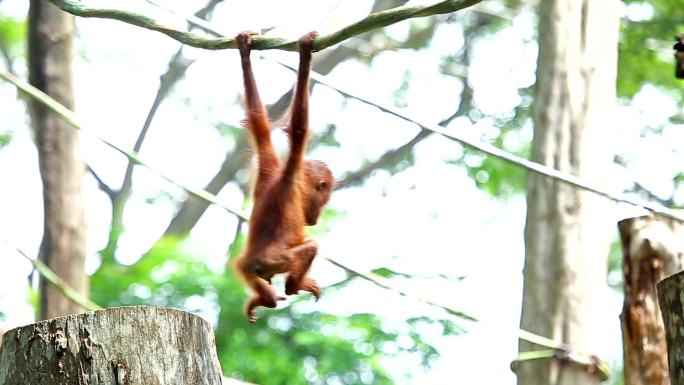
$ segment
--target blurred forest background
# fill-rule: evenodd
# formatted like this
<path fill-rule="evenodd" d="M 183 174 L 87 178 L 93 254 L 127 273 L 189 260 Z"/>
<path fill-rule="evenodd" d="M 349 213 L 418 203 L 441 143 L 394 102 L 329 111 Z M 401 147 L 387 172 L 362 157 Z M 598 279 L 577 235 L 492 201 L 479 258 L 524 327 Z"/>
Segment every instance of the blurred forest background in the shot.
<path fill-rule="evenodd" d="M 229 259 L 240 253 L 246 234 L 245 222 L 221 208 L 205 202 L 96 140 L 99 136 L 138 154 L 151 168 L 185 184 L 217 195 L 223 205 L 249 213 L 250 150 L 243 127 L 240 60 L 235 50 L 210 51 L 185 47 L 161 34 L 107 19 L 74 18 L 43 1 L 0 0 L 0 69 L 48 88 L 48 93 L 75 110 L 85 130 L 78 132 L 50 113 L 41 112 L 9 82 L 0 82 L 0 251 L 0 315 L 6 328 L 79 309 L 59 293 L 40 292 L 36 270 L 21 254 L 45 260 L 67 282 L 102 307 L 143 304 L 177 307 L 201 315 L 214 325 L 220 362 L 226 376 L 261 384 L 513 383 L 516 378 L 509 365 L 517 357 L 519 326 L 560 342 L 568 339 L 553 326 L 526 316 L 531 293 L 561 294 L 524 274 L 532 265 L 532 241 L 578 237 L 594 228 L 585 224 L 576 234 L 562 217 L 534 224 L 533 202 L 554 201 L 534 193 L 538 182 L 525 169 L 486 155 L 315 82 L 311 99 L 312 141 L 308 157 L 327 161 L 339 184 L 319 224 L 309 231 L 321 247 L 311 273 L 325 289 L 319 303 L 304 295 L 290 298 L 276 309 L 260 310 L 258 324 L 250 325 L 242 312 L 246 291 L 229 266 Z M 615 1 L 615 23 L 594 24 L 589 43 L 615 34 L 615 52 L 617 83 L 607 74 L 603 96 L 583 99 L 602 102 L 586 124 L 579 120 L 568 132 L 548 133 L 549 143 L 538 143 L 541 111 L 555 111 L 554 96 L 534 94 L 543 89 L 537 64 L 539 49 L 566 45 L 537 39 L 557 37 L 552 23 L 539 21 L 557 0 L 488 0 L 451 14 L 412 19 L 365 33 L 315 54 L 314 70 L 377 104 L 393 106 L 420 121 L 468 137 L 581 176 L 616 193 L 673 208 L 684 205 L 683 86 L 674 77 L 672 47 L 674 34 L 684 32 L 684 4 L 679 0 Z M 248 29 L 291 39 L 311 30 L 329 34 L 373 12 L 419 2 L 395 0 L 339 1 L 220 1 L 197 2 L 134 0 L 105 2 L 115 8 L 135 10 L 176 28 L 208 33 L 179 15 L 197 15 L 227 37 Z M 585 245 L 569 252 L 581 254 L 582 268 L 598 277 L 579 292 L 593 297 L 589 310 L 594 339 L 585 349 L 607 360 L 619 374 L 622 356 L 618 315 L 622 299 L 622 258 L 615 222 L 645 212 L 625 204 L 608 204 L 603 200 L 590 217 L 576 216 L 576 223 L 599 225 L 608 242 L 591 251 Z M 294 74 L 276 62 L 296 63 L 296 53 L 277 51 L 254 51 L 256 78 L 272 118 L 281 115 L 288 105 Z M 562 135 L 578 136 L 590 143 L 575 155 L 576 145 L 559 145 Z M 542 256 L 538 269 L 556 271 L 556 259 Z M 567 77 L 568 89 L 592 76 Z M 582 309 L 581 299 L 565 301 L 568 309 Z M 578 323 L 589 322 L 579 310 L 569 315 Z M 275 130 L 278 146 L 287 148 L 283 133 Z M 584 59 L 568 64 L 582 69 Z M 541 318 L 553 318 L 547 308 Z"/>

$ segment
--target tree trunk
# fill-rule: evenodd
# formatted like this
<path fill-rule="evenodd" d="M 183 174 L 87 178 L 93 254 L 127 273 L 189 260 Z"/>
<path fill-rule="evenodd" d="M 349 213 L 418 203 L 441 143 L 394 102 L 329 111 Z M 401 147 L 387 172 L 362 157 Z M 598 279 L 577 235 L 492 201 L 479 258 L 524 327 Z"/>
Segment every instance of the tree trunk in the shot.
<path fill-rule="evenodd" d="M 39 257 L 54 271 L 73 288 L 82 294 L 87 294 L 87 282 L 84 270 L 85 256 L 85 227 L 83 207 L 82 180 L 84 165 L 80 156 L 77 132 L 58 117 L 32 101 L 30 105 L 32 122 L 36 135 L 40 171 L 43 185 L 44 207 L 44 230 Z M 31 0 L 29 12 L 29 77 L 32 84 L 69 108 L 73 108 L 74 102 L 72 80 L 72 41 L 74 25 L 73 17 L 45 0 Z M 50 284 L 41 279 L 40 291 L 41 297 L 40 319 L 50 318 L 82 311 L 80 307 L 69 300 Z"/>
<path fill-rule="evenodd" d="M 6 325 L 4 323 L 0 323 L 0 344 L 1 344 L 3 339 L 3 335 L 6 333 L 7 329 Z"/>
<path fill-rule="evenodd" d="M 5 335 L 0 351 L 0 384 L 7 385 L 104 385 L 153 384 L 160 385 L 193 384 L 220 385 L 222 380 L 219 363 L 216 355 L 213 331 L 209 323 L 192 314 L 174 309 L 137 306 L 114 308 L 42 321 L 8 331 Z"/>
<path fill-rule="evenodd" d="M 657 284 L 657 293 L 666 333 L 670 381 L 672 385 L 684 385 L 684 298 L 682 294 L 684 291 L 684 272 L 680 272 L 661 281 Z"/>
<path fill-rule="evenodd" d="M 617 0 L 542 0 L 539 9 L 539 52 L 535 101 L 532 159 L 597 184 L 604 179 L 613 156 L 610 146 L 610 125 L 614 113 L 619 17 Z M 603 198 L 531 172 L 528 176 L 527 217 L 525 232 L 526 256 L 525 264 L 521 328 L 548 337 L 577 351 L 596 353 L 602 340 L 599 320 L 606 317 L 600 299 L 600 292 L 606 289 L 606 261 L 612 233 L 612 224 L 606 215 L 607 201 Z M 518 383 L 527 385 L 570 384 L 599 384 L 600 378 L 568 360 L 523 361 L 517 367 Z M 521 340 L 519 352 L 541 350 L 536 345 Z"/>
<path fill-rule="evenodd" d="M 624 356 L 624 373 L 626 385 L 669 385 L 667 358 L 667 350 L 664 325 L 657 304 L 656 283 L 665 277 L 682 270 L 684 251 L 684 225 L 671 219 L 644 216 L 622 220 L 619 224 L 624 256 L 623 268 L 625 277 L 625 293 L 623 309 L 621 316 Z"/>

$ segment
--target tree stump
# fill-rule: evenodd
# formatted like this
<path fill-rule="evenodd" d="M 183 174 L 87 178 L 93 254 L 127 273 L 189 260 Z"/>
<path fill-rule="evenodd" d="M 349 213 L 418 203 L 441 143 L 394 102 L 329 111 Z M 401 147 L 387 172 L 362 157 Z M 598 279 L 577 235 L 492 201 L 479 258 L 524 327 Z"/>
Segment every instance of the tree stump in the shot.
<path fill-rule="evenodd" d="M 7 385 L 99 385 L 166 385 L 189 384 L 220 385 L 222 380 L 220 367 L 216 354 L 213 330 L 208 322 L 195 315 L 175 309 L 141 306 L 113 308 L 52 319 L 13 329 L 6 333 L 0 346 L 0 384 Z"/>
<path fill-rule="evenodd" d="M 664 324 L 668 350 L 668 359 L 670 380 L 672 385 L 684 385 L 684 271 L 661 280 L 657 285 L 658 298 Z"/>
<path fill-rule="evenodd" d="M 624 376 L 626 385 L 669 385 L 665 330 L 659 309 L 656 293 L 656 283 L 665 277 L 681 271 L 683 267 L 684 241 L 684 226 L 675 220 L 650 216 L 642 216 L 621 220 L 618 225 L 622 241 L 624 282 L 625 293 L 622 313 L 620 317 L 622 326 L 624 357 Z"/>

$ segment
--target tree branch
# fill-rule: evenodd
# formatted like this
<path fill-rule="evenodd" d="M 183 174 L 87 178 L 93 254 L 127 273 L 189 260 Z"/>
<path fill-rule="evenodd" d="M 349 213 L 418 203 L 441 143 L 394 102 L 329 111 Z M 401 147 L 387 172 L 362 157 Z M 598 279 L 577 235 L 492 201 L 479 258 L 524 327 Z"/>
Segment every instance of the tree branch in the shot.
<path fill-rule="evenodd" d="M 205 187 L 205 190 L 213 194 L 218 194 L 227 183 L 232 180 L 245 163 L 248 156 L 246 149 L 249 145 L 247 141 L 247 137 L 243 135 L 238 141 L 233 153 L 228 153 L 219 171 Z M 173 235 L 180 235 L 188 233 L 199 220 L 208 207 L 208 202 L 189 195 L 168 226 L 162 237 Z M 356 51 L 343 45 L 339 45 L 333 49 L 327 51 L 314 62 L 314 70 L 319 73 L 327 74 L 340 62 L 352 56 Z M 223 36 L 214 27 L 204 20 L 197 13 L 193 16 L 185 16 L 152 0 L 146 0 L 152 4 L 162 8 L 171 13 L 183 18 L 194 27 L 200 28 L 215 36 Z M 273 104 L 268 107 L 269 116 L 282 116 L 286 111 L 291 99 L 292 94 L 291 90 L 284 94 Z M 312 141 L 311 147 L 316 146 Z"/>
<path fill-rule="evenodd" d="M 395 164 L 406 157 L 418 143 L 430 136 L 434 132 L 421 127 L 421 131 L 407 143 L 397 148 L 388 151 L 375 161 L 367 163 L 358 170 L 347 173 L 336 182 L 335 189 L 345 188 L 360 183 L 374 171 L 380 168 L 385 168 Z M 445 127 L 457 117 L 465 115 L 469 110 L 472 104 L 473 95 L 473 91 L 468 83 L 466 74 L 463 78 L 463 88 L 458 106 L 455 112 L 450 116 L 440 122 L 438 126 Z M 469 63 L 469 55 L 471 39 L 466 36 L 462 58 L 465 67 L 467 68 Z"/>
<path fill-rule="evenodd" d="M 188 69 L 194 62 L 194 60 L 188 59 L 183 55 L 182 46 L 172 57 L 169 61 L 168 69 L 164 74 L 160 76 L 160 84 L 151 107 L 147 114 L 146 119 L 133 147 L 133 152 L 139 152 L 146 136 L 152 121 L 159 107 L 175 84 L 181 79 Z M 131 188 L 133 170 L 135 164 L 129 160 L 124 176 L 120 191 L 120 195 L 127 196 Z M 194 17 L 203 18 L 212 13 L 214 9 L 222 0 L 211 0 L 207 5 L 195 12 Z"/>
<path fill-rule="evenodd" d="M 5 43 L 4 39 L 0 39 L 0 54 L 5 62 L 5 64 L 7 68 L 9 73 L 14 73 L 14 64 L 12 59 L 9 53 L 9 48 Z"/>
<path fill-rule="evenodd" d="M 684 222 L 684 217 L 676 211 L 658 204 L 653 204 L 637 199 L 633 199 L 622 194 L 616 194 L 602 187 L 588 183 L 578 176 L 559 170 L 547 165 L 535 162 L 508 152 L 494 145 L 461 133 L 455 133 L 436 124 L 424 122 L 410 116 L 396 107 L 374 101 L 349 90 L 346 86 L 332 82 L 327 77 L 311 72 L 310 80 L 335 90 L 341 94 L 378 108 L 382 111 L 427 130 L 432 131 L 448 139 L 487 155 L 547 177 L 562 182 L 579 189 L 591 192 L 613 201 L 640 207 L 657 214 Z M 295 67 L 271 57 L 271 60 L 296 72 Z"/>
<path fill-rule="evenodd" d="M 104 182 L 104 181 L 94 170 L 90 165 L 86 164 L 86 168 L 87 170 L 93 177 L 96 181 L 98 185 L 98 188 L 102 191 L 112 200 L 113 200 L 116 193 L 108 184 Z"/>
<path fill-rule="evenodd" d="M 368 176 L 374 171 L 380 168 L 386 168 L 395 164 L 406 157 L 418 143 L 435 133 L 426 129 L 422 129 L 419 133 L 407 143 L 397 148 L 385 152 L 381 157 L 374 161 L 366 164 L 356 171 L 346 173 L 345 175 L 336 182 L 335 189 L 340 189 L 352 186 L 362 182 Z M 445 127 L 454 119 L 465 114 L 470 107 L 473 95 L 472 90 L 468 84 L 464 82 L 464 87 L 457 111 L 453 114 L 439 123 L 440 126 Z"/>
<path fill-rule="evenodd" d="M 234 38 L 220 37 L 207 37 L 191 32 L 178 30 L 162 24 L 148 16 L 118 9 L 96 8 L 87 6 L 77 0 L 49 0 L 63 10 L 76 16 L 114 19 L 144 28 L 162 33 L 184 44 L 198 48 L 214 50 L 232 48 L 236 48 Z M 384 11 L 374 13 L 359 21 L 330 34 L 319 36 L 314 42 L 314 50 L 318 51 L 365 32 L 387 26 L 407 19 L 455 12 L 478 3 L 482 0 L 446 0 L 427 6 L 403 6 Z M 292 51 L 297 49 L 296 41 L 290 41 L 277 37 L 253 36 L 253 49 L 257 50 L 278 49 Z"/>
<path fill-rule="evenodd" d="M 246 135 L 242 135 L 238 140 L 235 145 L 234 151 L 227 153 L 226 157 L 219 171 L 205 187 L 206 191 L 216 196 L 229 181 L 233 180 L 238 171 L 244 166 L 248 157 L 248 153 L 247 149 L 249 145 Z M 183 203 L 178 211 L 169 224 L 162 237 L 170 235 L 182 235 L 188 233 L 199 220 L 209 206 L 210 202 L 190 195 Z"/>
<path fill-rule="evenodd" d="M 12 246 L 8 243 L 4 241 L 1 242 L 12 248 L 24 258 L 29 261 L 42 277 L 53 285 L 71 301 L 89 311 L 101 309 L 101 307 L 95 303 L 86 296 L 81 294 L 60 277 L 43 262 L 41 260 L 32 258 L 20 249 Z"/>
<path fill-rule="evenodd" d="M 433 132 L 422 129 L 420 133 L 408 143 L 398 148 L 387 152 L 377 160 L 363 166 L 361 170 L 349 173 L 336 182 L 336 189 L 347 187 L 360 182 L 373 171 L 379 168 L 391 166 L 406 156 L 414 146 Z M 314 71 L 320 74 L 326 75 L 340 62 L 359 52 L 347 45 L 339 45 L 314 62 Z M 169 12 L 185 19 L 188 23 L 203 30 L 208 33 L 219 37 L 224 35 L 215 28 L 211 24 L 199 17 L 185 16 L 152 0 L 147 1 Z M 432 22 L 429 27 L 411 31 L 406 41 L 382 47 L 368 56 L 372 56 L 376 53 L 404 46 L 413 41 L 419 40 L 426 35 L 431 36 L 437 23 Z M 281 96 L 275 103 L 268 107 L 269 116 L 281 116 L 289 106 L 292 95 L 292 89 Z M 467 103 L 462 99 L 456 112 L 439 124 L 445 126 L 456 117 L 462 115 L 467 109 L 472 98 L 472 90 L 464 88 L 463 97 L 467 97 Z M 387 7 L 387 2 L 377 1 L 373 5 L 372 13 L 380 12 Z M 396 7 L 404 4 L 407 0 L 390 0 L 391 6 Z M 365 40 L 370 40 L 372 32 L 368 31 L 358 37 Z M 192 196 L 189 200 L 201 205 Z M 191 206 L 184 203 L 184 207 L 190 211 Z M 173 220 L 182 219 L 180 213 Z M 465 60 L 467 60 L 467 48 L 464 54 Z M 172 229 L 171 224 L 166 232 Z M 177 231 L 170 231 L 171 235 Z"/>
<path fill-rule="evenodd" d="M 407 156 L 416 145 L 424 139 L 430 136 L 433 132 L 423 129 L 408 142 L 397 148 L 387 151 L 375 161 L 364 164 L 360 169 L 346 173 L 343 177 L 336 181 L 335 188 L 336 190 L 346 188 L 360 183 L 375 170 L 382 168 L 388 168 Z"/>
<path fill-rule="evenodd" d="M 173 56 L 169 62 L 168 70 L 160 77 L 160 84 L 152 104 L 149 110 L 144 123 L 140 131 L 133 148 L 133 152 L 139 152 L 145 139 L 151 125 L 153 119 L 159 107 L 170 91 L 175 83 L 183 76 L 188 68 L 194 61 L 184 57 L 180 48 Z M 128 161 L 120 191 L 121 195 L 128 195 L 132 186 L 132 176 L 135 163 Z"/>
<path fill-rule="evenodd" d="M 677 205 L 672 195 L 668 198 L 663 198 L 659 196 L 642 184 L 636 178 L 632 177 L 633 188 L 629 189 L 636 193 L 645 195 L 648 200 L 656 202 L 665 207 L 676 207 Z M 628 163 L 622 156 L 618 155 L 614 157 L 614 163 L 622 167 L 626 170 L 629 170 Z"/>
<path fill-rule="evenodd" d="M 376 285 L 392 291 L 394 291 L 404 296 L 411 297 L 428 304 L 440 308 L 457 317 L 470 321 L 476 321 L 478 320 L 469 315 L 452 307 L 435 302 L 428 298 L 407 291 L 401 288 L 390 280 L 375 273 L 363 273 L 345 265 L 329 257 L 322 257 L 334 265 L 344 270 L 347 274 L 368 280 Z"/>
<path fill-rule="evenodd" d="M 128 158 L 135 163 L 145 167 L 163 179 L 176 186 L 197 197 L 208 201 L 239 217 L 246 219 L 244 214 L 237 210 L 232 209 L 225 204 L 219 201 L 215 195 L 211 194 L 204 190 L 194 188 L 182 183 L 167 175 L 143 161 L 136 152 L 127 151 L 108 140 L 91 131 L 89 131 L 93 137 L 108 147 Z M 4 70 L 0 69 L 0 77 L 8 81 L 17 87 L 17 89 L 57 115 L 75 128 L 84 131 L 84 127 L 79 121 L 74 112 L 40 90 Z"/>
<path fill-rule="evenodd" d="M 155 97 L 133 147 L 133 153 L 139 153 L 158 109 L 173 87 L 183 76 L 194 61 L 186 58 L 183 54 L 183 45 L 178 50 L 170 59 L 167 71 L 160 78 L 160 83 Z M 112 214 L 110 224 L 110 234 L 108 244 L 101 253 L 105 257 L 112 256 L 118 245 L 118 241 L 124 227 L 123 222 L 123 216 L 125 207 L 132 188 L 133 176 L 136 162 L 133 158 L 129 158 L 121 185 L 118 190 L 109 189 L 109 195 L 112 206 Z M 195 12 L 194 17 L 205 17 L 211 14 L 216 6 L 224 0 L 210 0 L 204 7 Z"/>
<path fill-rule="evenodd" d="M 344 95 L 375 106 L 388 113 L 422 128 L 439 134 L 444 137 L 493 157 L 523 168 L 554 180 L 563 182 L 573 187 L 599 195 L 616 202 L 625 203 L 645 209 L 655 214 L 674 219 L 684 222 L 684 216 L 675 210 L 656 204 L 651 204 L 639 199 L 633 199 L 623 194 L 616 194 L 602 187 L 587 182 L 581 178 L 569 173 L 557 170 L 550 166 L 538 163 L 508 152 L 493 145 L 468 136 L 461 133 L 455 133 L 436 124 L 422 122 L 409 116 L 395 107 L 376 102 L 346 90 L 344 86 L 336 85 L 324 76 L 312 73 L 311 79 Z M 18 89 L 44 106 L 78 129 L 83 128 L 73 112 L 40 90 L 21 80 L 4 70 L 0 69 L 0 77 L 14 84 Z M 218 200 L 216 196 L 200 189 L 196 189 L 179 182 L 143 162 L 136 153 L 125 150 L 111 142 L 91 132 L 94 137 L 102 143 L 137 163 L 147 167 L 151 171 L 175 185 L 200 198 L 215 204 L 236 215 L 245 218 L 239 211 L 230 208 Z M 285 63 L 276 61 L 286 67 L 293 68 Z"/>

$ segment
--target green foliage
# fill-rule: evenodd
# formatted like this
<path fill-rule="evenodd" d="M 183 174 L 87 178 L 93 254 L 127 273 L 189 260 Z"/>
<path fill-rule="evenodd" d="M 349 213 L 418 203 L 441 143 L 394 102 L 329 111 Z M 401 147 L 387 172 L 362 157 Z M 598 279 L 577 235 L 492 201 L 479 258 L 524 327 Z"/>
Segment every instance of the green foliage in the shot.
<path fill-rule="evenodd" d="M 408 275 L 404 273 L 400 273 L 388 268 L 384 267 L 383 268 L 379 268 L 372 271 L 372 273 L 373 273 L 385 278 L 398 277 L 396 276 L 406 278 L 408 277 Z"/>
<path fill-rule="evenodd" d="M 382 267 L 371 271 L 372 273 L 380 276 L 384 278 L 405 278 L 409 279 L 414 278 L 424 278 L 433 279 L 437 278 L 448 281 L 462 281 L 466 278 L 464 276 L 454 277 L 456 278 L 449 277 L 443 274 L 438 274 L 434 276 L 427 277 L 419 276 L 415 274 L 411 274 L 390 269 L 386 267 Z"/>
<path fill-rule="evenodd" d="M 307 232 L 311 237 L 315 238 L 317 235 L 322 234 L 330 233 L 331 229 L 331 219 L 341 216 L 341 212 L 331 207 L 325 207 L 320 215 L 318 223 L 314 226 L 307 228 Z"/>
<path fill-rule="evenodd" d="M 281 309 L 264 311 L 255 325 L 249 324 L 242 311 L 244 296 L 222 296 L 221 327 L 215 332 L 222 368 L 228 375 L 264 385 L 273 384 L 300 384 L 323 383 L 334 378 L 342 379 L 342 383 L 362 383 L 389 384 L 393 383 L 386 372 L 379 364 L 380 353 L 377 349 L 383 343 L 390 343 L 393 339 L 392 335 L 380 332 L 380 325 L 376 316 L 365 314 L 342 318 L 320 313 L 295 313 L 296 305 Z M 232 284 L 224 288 L 233 293 L 244 293 L 234 279 L 225 281 Z M 359 381 L 365 377 L 367 381 Z M 345 379 L 355 379 L 350 382 Z"/>
<path fill-rule="evenodd" d="M 40 296 L 39 291 L 35 289 L 31 286 L 29 286 L 27 296 L 27 302 L 34 310 L 36 317 L 38 317 L 40 313 Z"/>
<path fill-rule="evenodd" d="M 244 135 L 244 128 L 222 122 L 221 122 L 216 125 L 217 130 L 223 137 L 236 138 Z"/>
<path fill-rule="evenodd" d="M 421 18 L 419 19 L 414 19 L 409 21 L 409 37 L 401 45 L 403 48 L 420 49 L 428 46 L 434 34 L 435 30 L 439 24 L 437 23 L 435 18 Z"/>
<path fill-rule="evenodd" d="M 305 298 L 285 308 L 263 311 L 256 325 L 249 324 L 241 311 L 243 298 L 239 296 L 223 297 L 221 321 L 223 326 L 216 330 L 220 359 L 223 369 L 228 375 L 264 385 L 275 384 L 313 384 L 338 382 L 344 384 L 394 384 L 393 380 L 381 364 L 382 359 L 405 353 L 415 354 L 426 369 L 438 355 L 437 349 L 422 340 L 419 330 L 427 324 L 440 326 L 444 334 L 457 330 L 452 323 L 436 321 L 422 317 L 407 320 L 403 330 L 391 330 L 383 325 L 379 318 L 373 314 L 355 314 L 343 317 L 317 312 L 310 313 L 299 311 L 298 302 L 310 300 Z M 224 281 L 228 284 L 223 290 L 231 292 L 242 291 L 233 279 Z"/>
<path fill-rule="evenodd" d="M 26 41 L 27 25 L 25 20 L 18 20 L 0 14 L 0 45 L 6 48 L 11 58 L 19 57 L 22 54 L 25 41 Z"/>
<path fill-rule="evenodd" d="M 483 156 L 479 158 L 479 164 L 473 167 L 468 167 L 468 174 L 474 179 L 477 186 L 491 195 L 495 197 L 505 198 L 517 193 L 523 192 L 525 188 L 525 181 L 526 171 L 519 167 L 492 157 Z"/>
<path fill-rule="evenodd" d="M 112 259 L 106 259 L 91 279 L 91 297 L 94 301 L 102 306 L 113 306 L 145 304 L 185 308 L 186 299 L 195 295 L 206 296 L 213 292 L 215 276 L 202 260 L 183 252 L 179 238 L 165 238 L 157 244 L 155 248 L 148 253 L 137 262 L 129 266 L 121 264 Z"/>
<path fill-rule="evenodd" d="M 661 0 L 640 1 L 632 0 L 624 0 L 627 17 L 623 19 L 619 49 L 618 86 L 618 95 L 627 98 L 632 98 L 645 84 L 651 84 L 670 96 L 680 104 L 684 103 L 684 82 L 674 77 L 674 63 L 673 46 L 675 42 L 675 35 L 684 33 L 684 8 L 681 1 Z M 665 127 L 644 127 L 643 135 L 660 135 Z M 671 116 L 668 126 L 682 124 L 683 116 L 681 111 Z M 678 188 L 682 179 L 680 175 L 673 175 L 674 190 Z M 659 202 L 671 208 L 674 204 L 672 199 Z M 659 199 L 651 195 L 650 199 Z"/>
<path fill-rule="evenodd" d="M 5 132 L 7 133 L 0 133 L 0 149 L 1 149 L 10 143 L 12 139 L 12 134 L 9 132 Z"/>
<path fill-rule="evenodd" d="M 484 155 L 471 149 L 466 148 L 462 157 L 452 162 L 467 167 L 468 173 L 474 180 L 478 187 L 495 197 L 505 198 L 525 191 L 527 171 L 523 168 L 493 157 Z M 530 142 L 521 136 L 522 126 L 529 121 L 530 107 L 524 96 L 525 102 L 516 108 L 511 116 L 496 118 L 493 125 L 499 130 L 496 134 L 481 139 L 491 143 L 497 147 L 521 157 L 528 157 L 530 152 Z M 531 90 L 520 90 L 524 94 Z"/>
<path fill-rule="evenodd" d="M 435 348 L 422 340 L 420 332 L 427 325 L 437 326 L 445 334 L 457 333 L 460 329 L 449 320 L 434 320 L 423 317 L 406 320 L 400 331 L 386 327 L 377 316 L 370 314 L 355 314 L 345 317 L 317 312 L 309 312 L 302 309 L 311 299 L 303 294 L 288 306 L 281 305 L 278 309 L 260 309 L 258 322 L 254 325 L 249 323 L 243 311 L 244 302 L 247 296 L 244 286 L 230 268 L 223 272 L 213 272 L 201 259 L 184 249 L 182 238 L 167 238 L 160 242 L 137 262 L 129 266 L 122 265 L 114 259 L 105 259 L 91 280 L 91 298 L 103 306 L 146 304 L 175 307 L 195 312 L 208 310 L 188 307 L 192 303 L 202 303 L 212 309 L 220 309 L 215 331 L 219 358 L 226 375 L 265 385 L 274 384 L 314 384 L 336 382 L 343 384 L 393 384 L 394 380 L 381 364 L 382 360 L 400 354 L 413 354 L 427 369 L 439 353 Z M 232 245 L 230 254 L 235 257 L 242 248 L 245 238 L 241 233 Z M 328 296 L 337 289 L 327 288 Z M 204 301 L 188 301 L 199 298 Z"/>
<path fill-rule="evenodd" d="M 398 88 L 393 92 L 394 102 L 393 102 L 396 107 L 402 108 L 407 107 L 408 104 L 406 100 L 406 96 L 410 88 L 410 84 L 412 76 L 410 71 L 404 71 L 402 82 Z"/>
<path fill-rule="evenodd" d="M 339 148 L 340 144 L 336 137 L 337 127 L 335 123 L 331 122 L 325 128 L 325 130 L 319 133 L 317 132 L 313 134 L 310 140 L 309 148 L 313 149 L 318 148 L 318 146 L 332 147 Z"/>
<path fill-rule="evenodd" d="M 623 366 L 613 365 L 612 371 L 612 375 L 608 381 L 608 385 L 625 385 L 625 381 L 624 370 Z"/>
<path fill-rule="evenodd" d="M 623 255 L 621 242 L 619 239 L 615 239 L 611 244 L 608 257 L 608 283 L 611 288 L 619 292 L 624 292 Z"/>
<path fill-rule="evenodd" d="M 677 173 L 679 174 L 675 175 L 674 179 L 673 179 L 675 183 L 679 184 L 684 183 L 684 173 Z"/>
<path fill-rule="evenodd" d="M 682 82 L 674 77 L 673 51 L 674 35 L 684 32 L 684 9 L 680 1 L 660 0 L 642 1 L 626 0 L 625 3 L 629 5 L 639 4 L 643 7 L 651 7 L 653 11 L 653 16 L 646 20 L 634 21 L 627 19 L 623 20 L 619 48 L 618 87 L 618 95 L 631 98 L 646 82 L 671 90 L 680 100 L 684 100 L 684 91 L 682 91 Z"/>
<path fill-rule="evenodd" d="M 503 2 L 506 8 L 514 8 L 518 7 L 522 4 L 525 3 L 520 0 L 504 0 Z"/>

